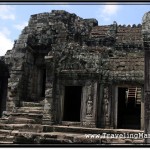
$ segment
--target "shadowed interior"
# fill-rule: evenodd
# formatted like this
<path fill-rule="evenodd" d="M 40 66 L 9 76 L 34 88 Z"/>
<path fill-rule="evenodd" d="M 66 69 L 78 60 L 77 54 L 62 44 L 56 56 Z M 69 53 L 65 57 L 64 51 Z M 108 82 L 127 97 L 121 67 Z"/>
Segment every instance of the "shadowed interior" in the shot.
<path fill-rule="evenodd" d="M 140 129 L 140 121 L 141 109 L 141 105 L 139 104 L 135 104 L 135 98 L 131 98 L 127 100 L 129 101 L 126 103 L 126 92 L 127 88 L 121 87 L 119 87 L 118 90 L 118 128 L 131 129 Z"/>
<path fill-rule="evenodd" d="M 75 121 L 79 122 L 80 120 L 80 113 L 81 103 L 81 99 L 82 87 L 80 86 L 66 86 L 65 89 L 64 107 L 64 110 L 63 121 Z"/>

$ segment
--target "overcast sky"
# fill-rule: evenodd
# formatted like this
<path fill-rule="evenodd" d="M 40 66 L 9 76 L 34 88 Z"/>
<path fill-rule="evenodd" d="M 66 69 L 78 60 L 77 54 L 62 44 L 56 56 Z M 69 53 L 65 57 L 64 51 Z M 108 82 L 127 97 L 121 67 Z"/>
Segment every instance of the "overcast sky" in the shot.
<path fill-rule="evenodd" d="M 134 5 L 136 4 L 130 5 L 121 5 L 117 4 L 93 5 L 73 5 L 68 3 L 67 6 L 65 3 L 60 5 L 49 4 L 45 5 L 3 5 L 0 3 L 0 33 L 0 56 L 5 55 L 6 51 L 13 48 L 14 40 L 18 39 L 19 35 L 24 27 L 27 26 L 30 16 L 30 15 L 45 12 L 51 12 L 51 10 L 65 10 L 71 13 L 74 13 L 83 18 L 94 18 L 98 20 L 99 25 L 105 25 L 112 24 L 114 20 L 115 21 L 119 24 L 127 24 L 125 25 L 132 24 L 138 24 L 142 22 L 142 18 L 145 12 L 146 12 L 150 11 L 150 5 L 146 4 Z"/>

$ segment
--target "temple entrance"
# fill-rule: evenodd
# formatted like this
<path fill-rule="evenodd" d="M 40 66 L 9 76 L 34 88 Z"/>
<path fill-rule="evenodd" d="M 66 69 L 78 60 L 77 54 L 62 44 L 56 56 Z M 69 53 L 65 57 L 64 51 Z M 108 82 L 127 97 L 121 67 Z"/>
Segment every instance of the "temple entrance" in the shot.
<path fill-rule="evenodd" d="M 44 100 L 45 94 L 46 78 L 46 70 L 44 66 L 40 66 L 40 67 L 35 66 L 33 69 L 33 71 L 31 71 L 32 76 L 31 83 L 31 92 L 30 90 L 31 94 L 29 96 L 31 97 L 26 100 L 33 101 L 35 102 L 36 100 L 37 102 L 42 100 L 43 98 Z"/>
<path fill-rule="evenodd" d="M 64 105 L 63 121 L 67 121 L 80 122 L 80 114 L 81 104 L 81 100 L 82 86 L 66 86 L 65 89 Z"/>
<path fill-rule="evenodd" d="M 118 90 L 118 113 L 117 128 L 128 129 L 140 129 L 141 110 L 141 103 L 137 101 L 137 97 L 135 96 L 136 92 L 135 94 L 135 89 L 133 88 L 119 87 Z"/>

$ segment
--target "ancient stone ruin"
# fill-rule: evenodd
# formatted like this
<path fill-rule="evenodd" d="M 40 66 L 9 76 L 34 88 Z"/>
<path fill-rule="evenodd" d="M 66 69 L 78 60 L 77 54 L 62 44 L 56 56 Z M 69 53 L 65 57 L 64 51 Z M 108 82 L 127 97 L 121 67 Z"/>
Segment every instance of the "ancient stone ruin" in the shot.
<path fill-rule="evenodd" d="M 149 107 L 144 109 L 144 58 L 143 35 L 142 24 L 129 26 L 119 25 L 115 21 L 112 25 L 101 26 L 96 19 L 83 19 L 76 15 L 60 10 L 54 10 L 51 12 L 32 15 L 27 26 L 22 31 L 18 39 L 14 43 L 12 50 L 8 50 L 5 56 L 0 58 L 0 113 L 1 117 L 0 122 L 0 144 L 7 144 L 75 144 L 89 143 L 100 144 L 113 144 L 117 143 L 128 144 L 142 144 L 146 141 L 142 137 L 138 138 L 108 138 L 104 137 L 100 138 L 91 137 L 91 136 L 107 134 L 133 134 L 144 134 L 144 130 L 148 133 L 150 129 L 145 130 L 146 125 L 144 119 L 144 110 L 148 111 Z M 149 53 L 147 53 L 146 57 L 149 57 Z"/>

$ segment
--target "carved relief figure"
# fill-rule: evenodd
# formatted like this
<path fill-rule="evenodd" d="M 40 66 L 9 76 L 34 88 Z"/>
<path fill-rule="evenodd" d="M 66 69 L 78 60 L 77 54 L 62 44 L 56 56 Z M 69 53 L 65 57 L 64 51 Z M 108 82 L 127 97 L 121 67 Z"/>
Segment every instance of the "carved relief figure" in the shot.
<path fill-rule="evenodd" d="M 109 117 L 108 116 L 108 103 L 109 103 L 107 99 L 104 99 L 104 110 L 105 116 Z"/>
<path fill-rule="evenodd" d="M 108 124 L 109 118 L 109 112 L 108 114 L 109 109 L 108 106 L 109 108 L 108 94 L 108 87 L 105 87 L 104 90 L 104 103 L 103 107 L 105 119 L 106 126 Z"/>
<path fill-rule="evenodd" d="M 93 101 L 91 99 L 91 95 L 88 96 L 87 105 L 87 110 L 86 114 L 89 116 L 92 116 L 93 106 Z"/>

